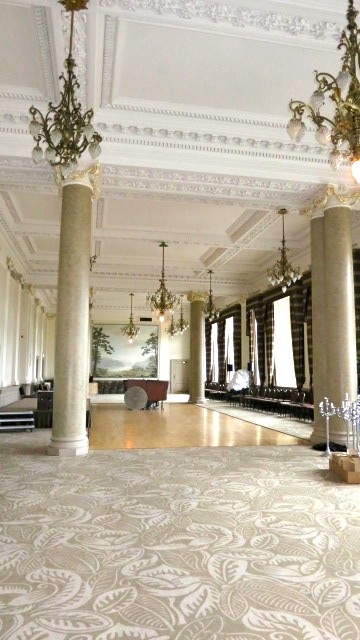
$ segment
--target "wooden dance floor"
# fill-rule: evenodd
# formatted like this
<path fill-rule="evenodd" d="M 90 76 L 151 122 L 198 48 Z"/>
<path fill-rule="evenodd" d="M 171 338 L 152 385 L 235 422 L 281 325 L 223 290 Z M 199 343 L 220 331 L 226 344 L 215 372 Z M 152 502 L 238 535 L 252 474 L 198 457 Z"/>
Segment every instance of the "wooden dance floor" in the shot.
<path fill-rule="evenodd" d="M 92 404 L 91 409 L 91 427 L 89 433 L 90 449 L 110 449 L 200 447 L 270 445 L 310 445 L 307 441 L 247 422 L 194 405 L 185 403 L 164 403 L 164 410 L 128 410 L 126 404 Z"/>

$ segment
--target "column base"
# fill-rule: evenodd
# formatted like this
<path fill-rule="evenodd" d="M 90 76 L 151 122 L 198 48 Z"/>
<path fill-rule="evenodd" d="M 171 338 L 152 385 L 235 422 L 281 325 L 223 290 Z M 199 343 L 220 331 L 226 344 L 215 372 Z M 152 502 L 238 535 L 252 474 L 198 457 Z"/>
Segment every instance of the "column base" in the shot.
<path fill-rule="evenodd" d="M 314 424 L 314 428 L 312 433 L 310 437 L 310 443 L 315 444 L 326 443 L 326 429 L 323 423 L 319 424 Z M 338 444 L 346 445 L 347 441 L 347 435 L 345 431 L 341 430 L 335 430 L 331 428 L 331 418 L 330 420 L 330 433 L 329 440 Z"/>
<path fill-rule="evenodd" d="M 195 404 L 206 404 L 206 400 L 205 396 L 199 396 L 191 397 L 190 395 L 188 402 L 188 403 Z"/>
<path fill-rule="evenodd" d="M 84 456 L 88 454 L 89 450 L 89 441 L 87 436 L 83 436 L 85 437 L 74 440 L 64 439 L 52 439 L 47 449 L 47 455 L 54 456 L 65 457 L 69 457 Z"/>

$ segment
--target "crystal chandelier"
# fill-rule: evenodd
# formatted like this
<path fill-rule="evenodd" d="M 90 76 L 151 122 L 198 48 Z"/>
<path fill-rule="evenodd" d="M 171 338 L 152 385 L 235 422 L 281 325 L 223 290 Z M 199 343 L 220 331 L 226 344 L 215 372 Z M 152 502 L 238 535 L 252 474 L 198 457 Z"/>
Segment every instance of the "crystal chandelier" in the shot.
<path fill-rule="evenodd" d="M 166 330 L 166 333 L 172 337 L 177 335 L 181 335 L 187 330 L 189 326 L 189 322 L 184 319 L 183 314 L 183 301 L 182 303 L 183 296 L 181 296 L 181 303 L 180 318 L 176 323 L 174 320 L 174 316 L 171 317 L 171 321 L 169 326 Z"/>
<path fill-rule="evenodd" d="M 128 340 L 130 344 L 132 344 L 134 339 L 136 338 L 139 332 L 139 327 L 136 327 L 133 321 L 133 314 L 132 299 L 134 295 L 133 293 L 130 293 L 131 301 L 131 308 L 129 320 L 128 324 L 124 327 L 123 327 L 121 331 L 122 335 L 127 336 L 129 340 Z"/>
<path fill-rule="evenodd" d="M 189 326 L 189 322 L 183 318 L 183 296 L 181 296 L 180 318 L 177 322 L 176 324 L 177 334 L 181 335 L 187 330 Z"/>
<path fill-rule="evenodd" d="M 165 242 L 161 242 L 159 246 L 162 247 L 162 268 L 159 288 L 152 294 L 149 293 L 146 298 L 146 301 L 149 305 L 151 310 L 158 318 L 161 323 L 164 322 L 166 313 L 173 313 L 175 308 L 180 304 L 180 298 L 169 291 L 166 287 L 165 281 L 164 258 L 164 249 L 168 246 Z"/>
<path fill-rule="evenodd" d="M 212 290 L 212 275 L 213 271 L 209 269 L 209 292 L 208 297 L 206 301 L 203 306 L 203 310 L 205 317 L 207 317 L 209 321 L 216 319 L 220 313 L 220 311 L 215 305 L 213 301 Z"/>
<path fill-rule="evenodd" d="M 357 74 L 360 62 L 359 37 L 360 31 L 355 20 L 359 12 L 355 10 L 353 0 L 349 0 L 347 12 L 347 19 L 348 23 L 341 36 L 338 48 L 344 50 L 341 69 L 336 78 L 332 74 L 315 71 L 315 79 L 317 87 L 310 99 L 310 104 L 292 99 L 289 105 L 293 115 L 288 125 L 288 133 L 294 141 L 299 142 L 305 134 L 306 128 L 302 118 L 305 112 L 316 127 L 315 139 L 322 145 L 333 145 L 329 158 L 331 164 L 336 170 L 346 159 L 350 160 L 352 173 L 356 182 L 360 183 L 360 84 Z M 323 106 L 328 96 L 328 103 L 334 105 L 334 112 L 331 118 L 321 114 L 320 110 Z"/>
<path fill-rule="evenodd" d="M 279 249 L 280 257 L 276 262 L 272 268 L 267 269 L 268 280 L 272 286 L 282 285 L 282 291 L 285 293 L 288 287 L 302 277 L 301 275 L 299 267 L 293 267 L 288 260 L 287 255 L 288 249 L 286 245 L 284 229 L 284 218 L 287 213 L 286 208 L 279 208 L 278 214 L 282 215 L 282 227 L 283 231 L 282 240 L 282 245 Z"/>
<path fill-rule="evenodd" d="M 35 141 L 36 145 L 32 151 L 32 157 L 35 163 L 41 162 L 43 156 L 53 166 L 59 165 L 71 169 L 75 167 L 79 158 L 87 148 L 92 159 L 96 160 L 99 156 L 101 151 L 100 144 L 102 137 L 95 131 L 91 122 L 93 117 L 93 109 L 89 109 L 85 113 L 81 113 L 81 105 L 76 97 L 77 90 L 80 86 L 74 71 L 76 64 L 72 56 L 72 51 L 74 31 L 74 12 L 87 8 L 87 0 L 59 0 L 66 10 L 71 12 L 69 52 L 64 64 L 66 69 L 58 78 L 64 83 L 61 92 L 61 100 L 56 107 L 51 101 L 48 106 L 49 109 L 45 116 L 34 106 L 30 107 L 31 120 L 29 130 Z M 43 153 L 42 145 L 47 145 Z"/>

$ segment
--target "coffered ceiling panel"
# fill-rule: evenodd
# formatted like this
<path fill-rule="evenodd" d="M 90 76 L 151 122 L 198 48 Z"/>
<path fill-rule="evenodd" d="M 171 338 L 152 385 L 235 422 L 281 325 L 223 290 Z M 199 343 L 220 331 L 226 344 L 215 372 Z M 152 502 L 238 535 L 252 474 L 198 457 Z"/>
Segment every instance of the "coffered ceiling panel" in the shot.
<path fill-rule="evenodd" d="M 13 194 L 13 200 L 20 217 L 23 222 L 36 223 L 46 221 L 47 224 L 55 224 L 59 227 L 61 214 L 61 199 L 56 195 L 33 193 L 29 193 L 25 191 L 15 191 Z"/>
<path fill-rule="evenodd" d="M 0 91 L 3 95 L 26 94 L 39 95 L 40 97 L 45 95 L 45 84 L 39 42 L 37 34 L 35 10 L 30 6 L 20 6 L 13 4 L 1 4 L 1 38 L 0 75 Z"/>

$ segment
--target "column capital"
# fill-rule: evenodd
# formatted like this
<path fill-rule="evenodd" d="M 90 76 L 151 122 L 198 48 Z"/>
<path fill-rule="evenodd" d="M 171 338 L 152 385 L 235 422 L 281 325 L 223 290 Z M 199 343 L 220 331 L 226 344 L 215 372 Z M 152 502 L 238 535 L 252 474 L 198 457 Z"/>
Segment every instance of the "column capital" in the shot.
<path fill-rule="evenodd" d="M 100 168 L 100 164 L 95 164 L 84 167 L 78 166 L 73 170 L 67 171 L 58 165 L 54 169 L 56 183 L 58 187 L 60 195 L 62 191 L 63 187 L 71 184 L 84 186 L 90 189 L 93 197 L 97 198 L 100 194 L 99 182 Z"/>
<path fill-rule="evenodd" d="M 199 291 L 189 291 L 187 295 L 187 299 L 190 303 L 193 302 L 199 301 L 200 302 L 204 302 L 208 296 L 207 292 Z"/>
<path fill-rule="evenodd" d="M 340 185 L 335 185 L 329 184 L 324 187 L 314 196 L 313 200 L 307 203 L 304 207 L 300 209 L 300 214 L 313 218 L 319 217 L 323 215 L 323 211 L 332 207 L 337 207 L 342 206 L 347 207 L 351 207 L 360 200 L 360 188 L 356 187 L 352 188 L 348 188 Z"/>

